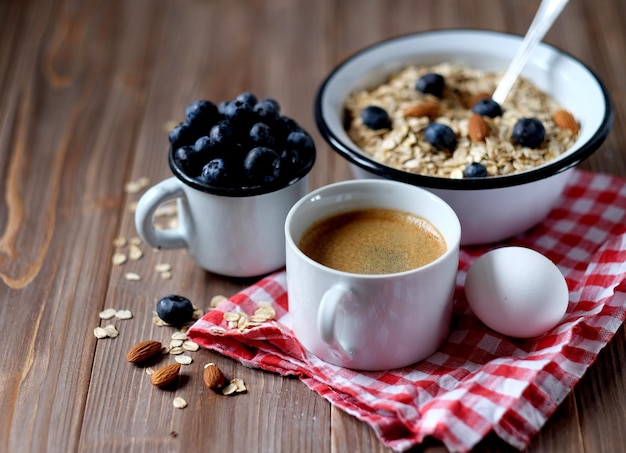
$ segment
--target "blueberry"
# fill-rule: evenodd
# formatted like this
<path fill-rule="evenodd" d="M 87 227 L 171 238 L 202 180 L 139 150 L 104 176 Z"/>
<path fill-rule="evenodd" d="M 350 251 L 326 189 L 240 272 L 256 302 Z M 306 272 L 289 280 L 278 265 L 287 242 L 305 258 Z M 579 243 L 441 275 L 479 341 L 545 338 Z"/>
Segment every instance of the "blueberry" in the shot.
<path fill-rule="evenodd" d="M 280 157 L 281 159 L 281 168 L 287 173 L 297 170 L 301 165 L 301 160 L 300 153 L 298 150 L 291 148 L 285 148 L 281 153 Z"/>
<path fill-rule="evenodd" d="M 490 98 L 483 98 L 479 100 L 472 106 L 471 111 L 480 115 L 489 117 L 494 118 L 502 115 L 502 108 L 497 102 Z"/>
<path fill-rule="evenodd" d="M 187 145 L 192 145 L 196 138 L 195 133 L 190 125 L 186 123 L 181 123 L 176 126 L 169 132 L 168 137 L 170 143 L 174 149 Z"/>
<path fill-rule="evenodd" d="M 368 106 L 361 110 L 360 114 L 364 124 L 369 128 L 374 130 L 383 129 L 387 129 L 391 127 L 391 121 L 388 114 L 385 110 L 380 107 L 376 106 Z"/>
<path fill-rule="evenodd" d="M 199 138 L 198 138 L 194 144 L 194 149 L 198 151 L 202 152 L 211 148 L 212 144 L 212 139 L 208 136 L 203 136 Z"/>
<path fill-rule="evenodd" d="M 252 118 L 253 114 L 253 106 L 246 101 L 240 99 L 236 99 L 230 102 L 229 102 L 224 111 L 224 117 L 230 121 L 233 126 L 246 127 Z"/>
<path fill-rule="evenodd" d="M 179 326 L 187 323 L 193 320 L 193 306 L 189 299 L 178 295 L 168 295 L 158 301 L 156 307 L 156 311 L 159 318 L 168 324 Z"/>
<path fill-rule="evenodd" d="M 274 146 L 276 141 L 271 129 L 267 124 L 260 122 L 255 124 L 250 128 L 249 135 L 249 139 L 252 147 L 264 146 L 270 148 Z"/>
<path fill-rule="evenodd" d="M 193 177 L 200 174 L 201 168 L 205 160 L 203 152 L 196 150 L 195 146 L 183 146 L 174 150 L 174 161 L 178 167 L 182 170 L 182 172 L 188 176 Z"/>
<path fill-rule="evenodd" d="M 228 101 L 223 101 L 219 103 L 217 107 L 218 111 L 219 114 L 223 116 L 229 103 Z"/>
<path fill-rule="evenodd" d="M 278 119 L 276 123 L 276 128 L 279 134 L 286 137 L 292 132 L 302 131 L 301 127 L 297 124 L 297 122 L 290 118 L 286 116 L 282 115 Z"/>
<path fill-rule="evenodd" d="M 480 163 L 474 162 L 468 164 L 464 170 L 463 173 L 464 178 L 482 178 L 487 176 L 487 170 L 485 166 Z"/>
<path fill-rule="evenodd" d="M 223 149 L 232 146 L 235 141 L 235 133 L 229 121 L 227 120 L 222 120 L 215 124 L 210 130 L 209 135 L 215 146 L 219 147 Z"/>
<path fill-rule="evenodd" d="M 429 73 L 422 76 L 417 80 L 416 85 L 416 90 L 422 93 L 427 94 L 431 94 L 437 97 L 441 98 L 445 84 L 445 80 L 440 74 L 434 73 Z"/>
<path fill-rule="evenodd" d="M 218 120 L 219 116 L 218 108 L 213 102 L 205 100 L 199 100 L 189 105 L 186 110 L 186 119 L 188 124 L 195 129 L 199 129 L 202 131 L 206 131 Z"/>
<path fill-rule="evenodd" d="M 240 94 L 235 98 L 235 101 L 240 101 L 244 102 L 248 104 L 252 107 L 254 107 L 257 102 L 257 98 L 256 97 L 253 93 L 249 92 L 244 92 Z"/>
<path fill-rule="evenodd" d="M 453 151 L 456 146 L 456 136 L 453 130 L 448 126 L 437 122 L 433 122 L 428 125 L 424 131 L 424 136 L 427 141 L 437 149 L 443 149 Z"/>
<path fill-rule="evenodd" d="M 513 141 L 520 145 L 525 147 L 536 148 L 542 143 L 545 137 L 545 129 L 542 123 L 538 119 L 532 118 L 523 118 L 518 120 L 514 126 L 512 133 L 512 137 Z"/>
<path fill-rule="evenodd" d="M 203 166 L 200 176 L 201 180 L 211 185 L 223 186 L 228 183 L 231 175 L 230 175 L 228 162 L 224 159 L 220 157 L 216 157 Z"/>
<path fill-rule="evenodd" d="M 253 110 L 256 115 L 258 120 L 265 123 L 270 125 L 276 122 L 280 115 L 280 107 L 277 101 L 273 99 L 268 98 L 260 100 L 254 107 Z"/>
<path fill-rule="evenodd" d="M 302 131 L 296 131 L 290 133 L 287 137 L 287 142 L 286 140 L 287 147 L 292 148 L 304 153 L 309 153 L 315 150 L 314 142 L 310 136 L 306 132 Z"/>
<path fill-rule="evenodd" d="M 273 149 L 265 147 L 256 147 L 249 151 L 244 160 L 244 170 L 249 180 L 254 184 L 265 184 L 270 183 L 277 179 L 280 174 L 281 166 L 281 160 L 279 155 Z"/>

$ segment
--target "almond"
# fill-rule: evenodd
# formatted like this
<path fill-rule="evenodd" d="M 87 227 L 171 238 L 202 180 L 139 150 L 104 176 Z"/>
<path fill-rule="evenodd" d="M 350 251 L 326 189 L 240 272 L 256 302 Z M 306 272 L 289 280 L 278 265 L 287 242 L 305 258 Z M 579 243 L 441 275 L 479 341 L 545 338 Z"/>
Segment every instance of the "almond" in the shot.
<path fill-rule="evenodd" d="M 150 382 L 154 385 L 158 387 L 164 387 L 173 382 L 178 378 L 179 373 L 181 366 L 178 362 L 173 364 L 167 365 L 154 371 L 154 372 L 150 377 Z"/>
<path fill-rule="evenodd" d="M 575 119 L 571 113 L 565 110 L 559 110 L 554 113 L 552 118 L 558 127 L 562 129 L 567 129 L 571 130 L 575 135 L 579 130 L 579 126 Z"/>
<path fill-rule="evenodd" d="M 224 385 L 226 381 L 224 376 L 222 372 L 217 365 L 213 363 L 209 363 L 204 369 L 203 377 L 205 385 L 209 388 L 214 391 L 219 391 Z"/>
<path fill-rule="evenodd" d="M 477 142 L 484 141 L 485 137 L 489 134 L 489 126 L 486 122 L 481 115 L 475 113 L 470 116 L 469 120 L 468 129 L 468 134 L 472 142 Z"/>
<path fill-rule="evenodd" d="M 467 104 L 466 105 L 468 109 L 471 109 L 479 100 L 492 97 L 490 96 L 492 95 L 486 92 L 479 92 L 467 100 Z"/>
<path fill-rule="evenodd" d="M 148 340 L 136 344 L 129 350 L 126 356 L 126 360 L 131 363 L 139 363 L 144 361 L 159 353 L 163 345 L 159 342 L 154 340 Z"/>
<path fill-rule="evenodd" d="M 432 101 L 426 101 L 421 103 L 410 105 L 405 108 L 403 112 L 405 117 L 428 117 L 432 119 L 436 118 L 440 113 L 440 107 L 439 103 Z"/>

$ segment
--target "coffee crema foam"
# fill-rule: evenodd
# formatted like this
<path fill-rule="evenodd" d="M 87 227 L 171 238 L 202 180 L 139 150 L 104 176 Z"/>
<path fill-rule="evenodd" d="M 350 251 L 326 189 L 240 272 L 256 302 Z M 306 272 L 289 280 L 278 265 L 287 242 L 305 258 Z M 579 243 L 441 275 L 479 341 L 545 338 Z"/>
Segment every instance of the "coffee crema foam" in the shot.
<path fill-rule="evenodd" d="M 386 274 L 406 271 L 423 266 L 435 260 L 444 254 L 447 248 L 445 240 L 440 232 L 427 220 L 416 215 L 398 210 L 381 208 L 368 208 L 343 212 L 318 220 L 307 229 L 300 240 L 298 246 L 308 257 L 328 267 L 341 271 L 358 274 Z"/>

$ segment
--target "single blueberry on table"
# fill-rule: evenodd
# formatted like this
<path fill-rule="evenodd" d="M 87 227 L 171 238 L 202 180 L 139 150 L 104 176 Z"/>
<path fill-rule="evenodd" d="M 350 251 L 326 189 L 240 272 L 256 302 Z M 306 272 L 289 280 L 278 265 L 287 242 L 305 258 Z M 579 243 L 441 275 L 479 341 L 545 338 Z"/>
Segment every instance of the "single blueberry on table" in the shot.
<path fill-rule="evenodd" d="M 444 77 L 442 75 L 435 73 L 427 73 L 419 78 L 416 83 L 416 90 L 422 93 L 427 94 L 431 94 L 437 97 L 441 98 L 442 96 L 445 83 Z"/>
<path fill-rule="evenodd" d="M 480 163 L 476 162 L 471 162 L 473 163 L 468 164 L 464 170 L 463 173 L 464 178 L 482 178 L 487 176 L 487 170 L 485 166 Z"/>
<path fill-rule="evenodd" d="M 249 151 L 244 160 L 243 166 L 245 173 L 250 181 L 254 184 L 260 184 L 271 183 L 279 177 L 281 169 L 281 159 L 279 154 L 271 148 L 263 147 L 256 147 Z"/>
<path fill-rule="evenodd" d="M 380 107 L 376 106 L 368 106 L 361 110 L 360 114 L 364 125 L 373 130 L 386 129 L 391 128 L 391 121 L 387 111 Z"/>
<path fill-rule="evenodd" d="M 156 309 L 158 317 L 168 324 L 179 326 L 187 323 L 193 320 L 193 306 L 189 299 L 182 296 L 172 294 L 164 297 L 157 302 Z"/>
<path fill-rule="evenodd" d="M 433 122 L 428 125 L 424 131 L 424 138 L 433 146 L 438 149 L 452 151 L 455 149 L 457 140 L 454 131 L 448 126 L 437 122 Z"/>
<path fill-rule="evenodd" d="M 532 148 L 538 147 L 543 141 L 545 137 L 545 128 L 541 121 L 535 118 L 522 118 L 516 122 L 513 128 L 512 135 L 513 141 L 522 146 Z"/>
<path fill-rule="evenodd" d="M 502 115 L 502 108 L 497 102 L 490 98 L 483 98 L 479 100 L 472 106 L 471 111 L 480 115 L 489 117 L 494 118 Z"/>

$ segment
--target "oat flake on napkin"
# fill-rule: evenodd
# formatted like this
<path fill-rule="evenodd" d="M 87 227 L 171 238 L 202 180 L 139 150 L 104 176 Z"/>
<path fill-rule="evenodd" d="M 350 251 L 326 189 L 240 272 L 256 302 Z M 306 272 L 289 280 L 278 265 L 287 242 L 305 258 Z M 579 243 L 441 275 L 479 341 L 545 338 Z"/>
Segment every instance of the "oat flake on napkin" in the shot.
<path fill-rule="evenodd" d="M 358 372 L 325 363 L 303 349 L 292 335 L 284 271 L 271 275 L 225 301 L 194 324 L 188 336 L 203 346 L 238 360 L 246 366 L 257 367 L 284 375 L 295 375 L 310 388 L 338 407 L 369 424 L 386 446 L 398 451 L 406 450 L 431 436 L 440 440 L 452 451 L 468 451 L 491 431 L 515 447 L 523 449 L 574 386 L 617 330 L 626 316 L 626 180 L 576 170 L 559 204 L 543 223 L 513 240 L 487 247 L 466 247 L 461 250 L 452 330 L 448 339 L 432 356 L 412 366 L 385 372 Z M 548 333 L 536 339 L 520 340 L 507 338 L 485 327 L 469 310 L 463 292 L 463 284 L 469 265 L 486 251 L 505 244 L 526 246 L 545 254 L 558 266 L 566 278 L 570 292 L 569 306 L 563 321 Z M 223 315 L 227 312 L 255 313 L 258 302 L 271 302 L 276 311 L 275 319 L 242 331 L 228 327 Z"/>

